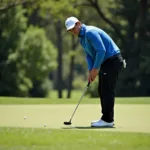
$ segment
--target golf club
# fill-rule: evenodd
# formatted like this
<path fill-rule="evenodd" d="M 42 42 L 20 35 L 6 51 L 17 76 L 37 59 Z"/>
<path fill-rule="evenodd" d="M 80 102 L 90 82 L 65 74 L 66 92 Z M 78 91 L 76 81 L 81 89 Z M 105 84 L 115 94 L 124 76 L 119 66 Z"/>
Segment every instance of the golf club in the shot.
<path fill-rule="evenodd" d="M 87 90 L 90 85 L 90 83 L 89 81 L 85 89 L 84 90 L 84 91 L 75 109 L 72 115 L 70 120 L 68 121 L 70 122 L 64 122 L 65 125 L 71 125 L 71 121 L 80 103 L 83 97 Z"/>

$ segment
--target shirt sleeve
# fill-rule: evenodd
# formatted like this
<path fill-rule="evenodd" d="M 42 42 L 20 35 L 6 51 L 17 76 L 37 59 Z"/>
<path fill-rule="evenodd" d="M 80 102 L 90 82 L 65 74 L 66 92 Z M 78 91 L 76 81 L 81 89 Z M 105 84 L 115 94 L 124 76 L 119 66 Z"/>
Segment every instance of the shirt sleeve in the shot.
<path fill-rule="evenodd" d="M 97 31 L 91 31 L 93 30 L 89 31 L 86 33 L 87 38 L 92 45 L 94 49 L 96 52 L 96 59 L 95 57 L 93 68 L 94 68 L 98 69 L 101 65 L 103 61 L 106 51 L 105 47 L 101 38 L 101 37 Z"/>
<path fill-rule="evenodd" d="M 93 59 L 89 56 L 91 55 L 86 54 L 86 58 L 88 66 L 88 70 L 92 70 L 94 63 Z"/>

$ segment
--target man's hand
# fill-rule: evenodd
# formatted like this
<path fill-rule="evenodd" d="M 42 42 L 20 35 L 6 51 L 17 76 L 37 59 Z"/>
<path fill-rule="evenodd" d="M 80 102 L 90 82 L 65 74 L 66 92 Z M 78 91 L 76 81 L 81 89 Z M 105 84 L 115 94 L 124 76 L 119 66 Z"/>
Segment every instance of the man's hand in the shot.
<path fill-rule="evenodd" d="M 90 71 L 89 72 L 88 80 L 90 83 L 95 80 L 95 79 L 98 74 L 98 69 L 94 69 L 96 68 L 93 69 Z"/>

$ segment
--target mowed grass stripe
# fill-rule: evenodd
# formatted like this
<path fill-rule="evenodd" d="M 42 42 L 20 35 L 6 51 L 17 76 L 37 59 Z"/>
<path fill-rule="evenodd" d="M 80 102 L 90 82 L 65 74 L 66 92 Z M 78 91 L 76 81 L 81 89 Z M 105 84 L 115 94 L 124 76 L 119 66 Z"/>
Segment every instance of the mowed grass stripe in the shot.
<path fill-rule="evenodd" d="M 24 127 L 41 128 L 45 128 L 44 126 L 46 123 L 46 128 L 58 129 L 62 129 L 67 126 L 62 125 L 64 121 L 69 121 L 70 118 L 74 110 L 76 105 L 70 104 L 66 105 L 62 104 L 64 105 L 59 104 L 61 105 L 1 105 L 0 108 L 0 126 L 3 127 Z M 134 104 L 130 105 L 122 104 L 117 104 L 115 107 L 115 128 L 98 130 L 100 131 L 104 130 L 108 131 L 112 131 L 139 132 L 150 133 L 150 105 L 136 105 Z M 67 129 L 74 130 L 91 130 L 93 129 L 89 128 L 91 121 L 100 118 L 100 105 L 92 104 L 83 104 L 85 105 L 80 105 L 72 121 L 72 125 Z M 24 119 L 24 117 L 25 116 L 28 118 Z"/>
<path fill-rule="evenodd" d="M 60 150 L 58 149 L 65 150 L 118 150 L 149 150 L 150 146 L 150 141 L 149 143 L 150 135 L 150 134 L 139 133 L 109 132 L 99 132 L 95 131 L 69 130 L 42 129 L 28 128 L 0 128 L 0 149 L 7 150 Z"/>
<path fill-rule="evenodd" d="M 3 104 L 77 104 L 77 102 L 78 102 L 80 98 L 82 93 L 80 92 L 75 95 L 70 99 L 65 98 L 59 99 L 55 97 L 49 98 L 28 98 L 6 97 L 0 97 L 0 102 L 1 106 Z M 124 97 L 122 98 L 116 98 L 116 104 L 150 104 L 150 97 Z M 99 98 L 90 98 L 86 96 L 84 96 L 81 102 L 83 104 L 99 104 L 100 102 Z"/>

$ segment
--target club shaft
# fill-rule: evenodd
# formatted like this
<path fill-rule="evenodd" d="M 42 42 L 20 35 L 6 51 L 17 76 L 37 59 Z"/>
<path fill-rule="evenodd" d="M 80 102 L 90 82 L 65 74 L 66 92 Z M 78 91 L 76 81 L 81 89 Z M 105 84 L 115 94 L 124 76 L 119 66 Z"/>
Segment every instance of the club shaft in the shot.
<path fill-rule="evenodd" d="M 84 91 L 76 107 L 71 117 L 70 121 L 70 123 L 72 119 L 80 103 L 83 97 L 89 86 L 87 86 L 84 90 Z"/>

